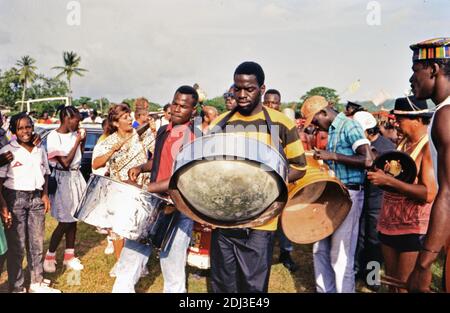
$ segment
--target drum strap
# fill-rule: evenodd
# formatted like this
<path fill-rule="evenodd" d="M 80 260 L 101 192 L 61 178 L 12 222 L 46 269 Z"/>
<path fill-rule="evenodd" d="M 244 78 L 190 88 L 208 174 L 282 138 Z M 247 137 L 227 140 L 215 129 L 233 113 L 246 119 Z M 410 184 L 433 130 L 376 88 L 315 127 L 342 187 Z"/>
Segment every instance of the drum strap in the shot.
<path fill-rule="evenodd" d="M 273 125 L 273 123 L 267 110 L 263 105 L 262 109 L 266 123 L 268 128 L 268 132 L 271 137 L 271 142 L 275 144 L 281 141 L 281 139 L 276 140 L 275 136 L 272 131 L 271 133 L 271 128 Z M 224 118 L 217 123 L 215 127 L 220 128 L 222 132 L 224 131 L 227 123 L 238 110 L 237 106 L 231 110 Z M 287 160 L 284 150 L 281 145 L 277 145 L 278 150 L 281 156 L 286 160 Z"/>
<path fill-rule="evenodd" d="M 151 173 L 150 181 L 155 182 L 158 175 L 159 167 L 161 156 L 162 149 L 166 140 L 170 133 L 166 131 L 168 125 L 163 125 L 158 131 L 157 135 L 155 139 L 155 145 L 153 159 L 153 163 Z M 190 135 L 187 131 L 183 135 L 183 142 L 181 146 L 182 147 L 189 142 Z M 195 130 L 192 121 L 189 126 L 189 131 L 193 133 L 196 137 L 200 134 Z"/>
<path fill-rule="evenodd" d="M 411 153 L 410 155 L 413 160 L 416 160 L 419 154 L 422 150 L 423 148 L 428 142 L 429 141 L 428 134 L 426 134 L 420 139 L 415 148 Z M 400 143 L 397 148 L 398 151 L 404 151 L 404 147 L 407 141 L 407 138 L 404 138 Z"/>

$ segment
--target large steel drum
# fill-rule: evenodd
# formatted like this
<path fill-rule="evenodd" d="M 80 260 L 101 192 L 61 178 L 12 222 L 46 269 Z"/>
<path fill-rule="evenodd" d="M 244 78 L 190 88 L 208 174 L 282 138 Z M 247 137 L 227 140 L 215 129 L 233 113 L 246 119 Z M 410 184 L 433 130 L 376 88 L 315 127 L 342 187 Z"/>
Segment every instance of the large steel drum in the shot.
<path fill-rule="evenodd" d="M 97 227 L 110 229 L 117 234 L 125 238 L 138 241 L 147 244 L 152 244 L 158 248 L 163 248 L 173 231 L 173 227 L 175 214 L 165 214 L 164 209 L 173 205 L 167 200 L 132 185 L 116 181 L 108 177 L 92 174 L 81 200 L 76 210 L 73 215 L 77 219 L 86 223 Z"/>
<path fill-rule="evenodd" d="M 325 238 L 332 234 L 342 223 L 350 210 L 352 202 L 347 189 L 343 183 L 335 177 L 334 173 L 321 161 L 315 160 L 311 154 L 307 154 L 307 171 L 303 178 L 288 186 L 289 190 L 289 200 L 281 215 L 281 223 L 284 233 L 291 241 L 301 244 L 306 244 L 315 242 Z"/>
<path fill-rule="evenodd" d="M 223 133 L 201 137 L 184 147 L 177 156 L 174 166 L 174 173 L 171 179 L 169 193 L 177 208 L 182 212 L 199 223 L 217 227 L 252 227 L 261 225 L 280 213 L 287 200 L 287 164 L 285 158 L 275 149 L 255 139 L 238 134 L 229 134 Z"/>

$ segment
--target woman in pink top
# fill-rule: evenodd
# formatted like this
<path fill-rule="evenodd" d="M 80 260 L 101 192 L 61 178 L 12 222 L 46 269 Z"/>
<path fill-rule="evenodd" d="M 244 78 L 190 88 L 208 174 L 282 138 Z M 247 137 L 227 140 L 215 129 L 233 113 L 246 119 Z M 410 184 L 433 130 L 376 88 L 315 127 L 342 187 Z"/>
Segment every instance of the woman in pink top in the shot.
<path fill-rule="evenodd" d="M 368 178 L 374 185 L 391 187 L 396 192 L 385 192 L 377 227 L 382 245 L 382 250 L 385 261 L 385 274 L 405 282 L 407 281 L 415 265 L 419 251 L 423 249 L 423 238 L 427 231 L 432 203 L 437 193 L 437 185 L 435 181 L 428 140 L 427 129 L 432 113 L 428 110 L 426 101 L 419 101 L 412 97 L 407 98 L 400 98 L 396 100 L 394 110 L 400 129 L 404 136 L 397 149 L 410 155 L 417 165 L 417 177 L 412 185 L 399 180 L 379 169 L 377 171 L 368 173 Z M 406 290 L 394 289 L 392 291 L 403 292 Z"/>

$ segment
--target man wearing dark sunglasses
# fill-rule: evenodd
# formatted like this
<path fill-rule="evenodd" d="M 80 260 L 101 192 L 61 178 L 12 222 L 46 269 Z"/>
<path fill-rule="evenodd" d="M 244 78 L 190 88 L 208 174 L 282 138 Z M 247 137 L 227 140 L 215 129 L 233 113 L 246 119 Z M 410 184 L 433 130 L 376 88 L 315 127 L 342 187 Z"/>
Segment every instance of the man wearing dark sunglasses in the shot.
<path fill-rule="evenodd" d="M 231 86 L 228 91 L 229 92 L 225 92 L 223 95 L 225 102 L 226 109 L 227 111 L 231 111 L 233 108 L 237 106 L 237 104 L 236 100 L 234 96 L 233 90 L 233 86 Z"/>

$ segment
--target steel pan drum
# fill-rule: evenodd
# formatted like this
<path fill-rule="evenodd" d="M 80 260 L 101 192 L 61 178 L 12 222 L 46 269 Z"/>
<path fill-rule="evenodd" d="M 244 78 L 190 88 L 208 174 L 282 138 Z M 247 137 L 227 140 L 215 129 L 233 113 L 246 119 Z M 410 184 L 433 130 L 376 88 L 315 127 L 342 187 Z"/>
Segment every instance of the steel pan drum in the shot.
<path fill-rule="evenodd" d="M 316 160 L 311 156 L 307 155 L 307 172 L 303 178 L 288 186 L 289 190 L 289 199 L 287 204 L 281 215 L 281 223 L 284 233 L 291 241 L 301 244 L 306 244 L 315 242 L 325 238 L 332 234 L 342 223 L 350 210 L 352 203 L 348 191 L 341 181 L 337 179 L 327 165 L 320 161 Z"/>
<path fill-rule="evenodd" d="M 164 208 L 171 205 L 169 201 L 129 184 L 116 181 L 108 177 L 91 174 L 86 189 L 78 206 L 74 214 L 75 218 L 91 225 L 102 228 L 110 228 L 114 232 L 123 237 L 129 239 L 139 241 L 143 243 L 152 243 L 151 236 L 158 235 L 155 231 L 162 231 L 158 229 L 161 224 L 161 216 L 164 212 Z"/>
<path fill-rule="evenodd" d="M 174 166 L 174 173 L 171 179 L 169 193 L 177 208 L 186 215 L 200 223 L 218 227 L 252 227 L 261 225 L 280 213 L 287 200 L 287 187 L 285 181 L 287 177 L 287 162 L 274 148 L 255 139 L 236 134 L 215 134 L 199 138 L 184 147 L 177 156 Z"/>

